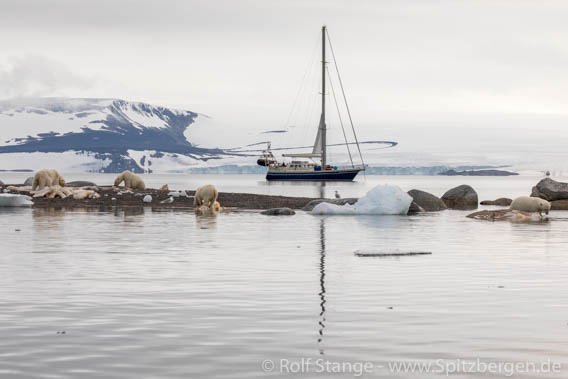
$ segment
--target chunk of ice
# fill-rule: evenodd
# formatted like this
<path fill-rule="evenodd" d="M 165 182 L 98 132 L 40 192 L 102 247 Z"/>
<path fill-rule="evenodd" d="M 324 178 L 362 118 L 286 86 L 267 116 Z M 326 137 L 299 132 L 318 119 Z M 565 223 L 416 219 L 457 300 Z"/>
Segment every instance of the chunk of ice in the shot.
<path fill-rule="evenodd" d="M 28 196 L 24 195 L 16 194 L 0 194 L 0 207 L 28 207 L 33 205 L 32 198 Z"/>
<path fill-rule="evenodd" d="M 352 205 L 347 204 L 343 205 L 337 205 L 323 202 L 315 206 L 311 212 L 313 214 L 318 214 L 322 215 L 326 214 L 335 215 L 406 215 L 412 201 L 412 197 L 395 185 L 383 184 L 385 185 L 378 185 L 371 189 L 367 194 Z"/>

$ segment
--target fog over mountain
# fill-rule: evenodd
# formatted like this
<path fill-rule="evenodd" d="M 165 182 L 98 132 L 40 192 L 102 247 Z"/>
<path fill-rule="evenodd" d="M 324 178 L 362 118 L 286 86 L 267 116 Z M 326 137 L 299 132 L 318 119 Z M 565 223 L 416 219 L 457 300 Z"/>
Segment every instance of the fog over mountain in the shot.
<path fill-rule="evenodd" d="M 109 1 L 24 0 L 0 2 L 0 99 L 48 97 L 120 99 L 206 114 L 212 118 L 196 118 L 195 131 L 209 125 L 211 133 L 200 131 L 187 142 L 195 147 L 229 147 L 259 140 L 257 133 L 285 129 L 284 135 L 266 134 L 274 143 L 296 141 L 311 142 L 311 129 L 304 135 L 297 130 L 313 125 L 312 119 L 298 126 L 287 121 L 306 68 L 317 49 L 320 26 L 328 25 L 360 139 L 397 141 L 397 148 L 367 151 L 370 162 L 380 165 L 511 165 L 520 170 L 558 170 L 568 172 L 563 145 L 568 138 L 568 111 L 564 103 L 568 88 L 568 3 L 558 0 L 481 1 L 461 2 L 446 0 L 370 1 L 269 1 L 259 0 L 227 1 Z M 1 139 L 28 137 L 10 129 L 12 124 L 0 123 Z M 317 85 L 311 89 L 315 97 L 318 91 Z"/>

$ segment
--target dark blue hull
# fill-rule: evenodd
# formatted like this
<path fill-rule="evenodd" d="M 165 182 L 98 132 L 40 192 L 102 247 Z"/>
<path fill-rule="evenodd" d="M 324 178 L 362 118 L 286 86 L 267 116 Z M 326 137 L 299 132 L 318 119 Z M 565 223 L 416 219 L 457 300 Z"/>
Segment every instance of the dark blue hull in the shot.
<path fill-rule="evenodd" d="M 296 173 L 292 172 L 267 172 L 266 180 L 292 180 L 296 181 L 298 180 L 321 181 L 352 181 L 360 170 L 356 169 L 352 170 L 339 170 L 325 171 L 303 172 Z"/>

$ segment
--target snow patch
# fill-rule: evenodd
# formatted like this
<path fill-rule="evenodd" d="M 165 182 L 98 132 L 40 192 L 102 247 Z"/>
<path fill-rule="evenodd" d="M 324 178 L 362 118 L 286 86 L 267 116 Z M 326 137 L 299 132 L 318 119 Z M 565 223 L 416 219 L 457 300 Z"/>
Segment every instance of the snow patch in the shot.
<path fill-rule="evenodd" d="M 128 156 L 135 161 L 138 167 L 146 172 L 150 170 L 154 173 L 181 172 L 188 172 L 190 169 L 198 167 L 206 167 L 207 163 L 199 158 L 206 158 L 200 155 L 195 155 L 191 156 L 180 154 L 161 152 L 154 150 L 148 150 L 142 151 L 129 149 L 127 152 Z"/>
<path fill-rule="evenodd" d="M 144 104 L 138 103 L 117 102 L 116 105 L 117 109 L 119 109 L 125 118 L 137 124 L 139 128 L 151 127 L 154 128 L 167 128 L 168 126 L 167 122 L 162 118 L 151 111 L 153 108 L 148 107 L 147 106 L 145 110 Z"/>
<path fill-rule="evenodd" d="M 315 206 L 311 214 L 329 215 L 406 215 L 412 201 L 412 197 L 395 185 L 384 184 L 376 186 L 368 192 L 365 196 L 361 198 L 353 205 L 346 204 L 342 206 L 324 202 Z"/>

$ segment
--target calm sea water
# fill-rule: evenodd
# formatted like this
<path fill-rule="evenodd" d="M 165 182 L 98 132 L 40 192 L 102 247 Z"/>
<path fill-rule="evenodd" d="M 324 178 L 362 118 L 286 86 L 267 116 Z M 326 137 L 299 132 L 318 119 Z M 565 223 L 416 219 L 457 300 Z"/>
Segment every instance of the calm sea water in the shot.
<path fill-rule="evenodd" d="M 215 218 L 196 216 L 193 212 L 140 209 L 108 211 L 40 209 L 0 209 L 0 377 L 13 378 L 141 378 L 273 378 L 354 377 L 363 362 L 374 366 L 360 377 L 430 378 L 447 376 L 435 370 L 480 360 L 474 373 L 453 373 L 452 378 L 504 377 L 511 372 L 504 366 L 497 374 L 484 370 L 483 363 L 531 363 L 544 373 L 514 371 L 513 377 L 543 377 L 564 378 L 568 376 L 568 212 L 552 212 L 549 222 L 525 224 L 483 222 L 464 218 L 468 212 L 450 211 L 412 216 L 314 216 L 301 212 L 292 217 L 266 217 L 253 212 L 224 213 Z M 151 175 L 144 178 L 151 187 L 168 183 L 171 188 L 192 188 L 203 183 L 214 183 L 223 191 L 318 196 L 321 191 L 330 197 L 337 188 L 344 196 L 360 196 L 377 183 L 398 184 L 402 189 L 420 188 L 439 195 L 456 184 L 469 183 L 478 191 L 481 199 L 528 194 L 539 177 L 482 178 L 426 177 L 369 177 L 358 182 L 316 186 L 309 184 L 266 184 L 260 176 Z M 390 251 L 430 251 L 433 255 L 392 258 L 363 258 L 353 255 L 355 250 Z M 431 373 L 394 373 L 392 364 L 404 362 L 432 363 Z M 67 180 L 89 179 L 101 184 L 111 183 L 113 175 L 66 175 Z M 0 177 L 4 182 L 17 182 L 28 175 L 12 174 Z M 562 365 L 560 373 L 547 370 L 546 363 Z"/>

